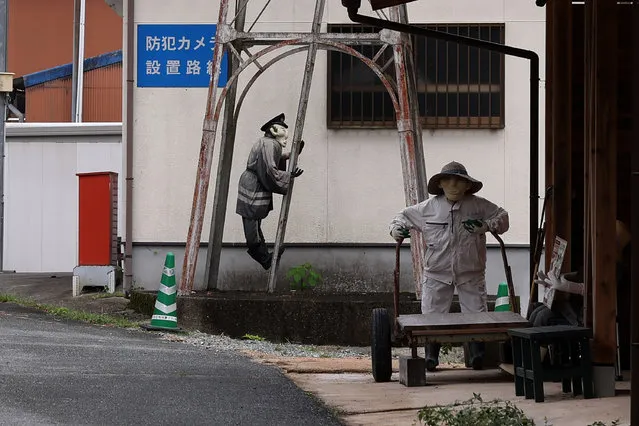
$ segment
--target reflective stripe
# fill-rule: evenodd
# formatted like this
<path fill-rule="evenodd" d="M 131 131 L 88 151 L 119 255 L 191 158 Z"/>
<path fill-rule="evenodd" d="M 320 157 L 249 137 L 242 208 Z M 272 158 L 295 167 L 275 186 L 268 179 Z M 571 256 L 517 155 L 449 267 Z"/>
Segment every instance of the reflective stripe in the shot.
<path fill-rule="evenodd" d="M 176 293 L 177 291 L 177 286 L 174 285 L 170 287 L 165 285 L 161 283 L 159 289 L 159 291 L 167 295 L 172 295 Z"/>
<path fill-rule="evenodd" d="M 271 194 L 267 192 L 259 191 L 256 192 L 245 190 L 242 188 L 238 188 L 238 194 L 239 194 L 252 199 L 271 199 Z"/>
<path fill-rule="evenodd" d="M 177 317 L 170 316 L 164 315 L 153 315 L 152 318 L 152 320 L 160 320 L 176 322 L 177 324 Z"/>
<path fill-rule="evenodd" d="M 166 314 L 174 312 L 178 309 L 176 303 L 174 303 L 170 305 L 166 305 L 160 302 L 161 301 L 156 301 L 155 308 L 156 309 Z"/>
<path fill-rule="evenodd" d="M 238 194 L 238 200 L 239 200 L 253 206 L 266 205 L 270 205 L 271 201 L 271 199 L 256 199 L 254 200 L 249 198 L 243 194 L 239 193 Z"/>
<path fill-rule="evenodd" d="M 173 276 L 175 275 L 175 271 L 174 268 L 170 268 L 164 267 L 163 270 L 163 274 L 169 277 Z"/>
<path fill-rule="evenodd" d="M 499 306 L 508 305 L 509 303 L 509 297 L 505 296 L 507 297 L 500 297 L 496 299 L 495 303 L 495 307 Z"/>

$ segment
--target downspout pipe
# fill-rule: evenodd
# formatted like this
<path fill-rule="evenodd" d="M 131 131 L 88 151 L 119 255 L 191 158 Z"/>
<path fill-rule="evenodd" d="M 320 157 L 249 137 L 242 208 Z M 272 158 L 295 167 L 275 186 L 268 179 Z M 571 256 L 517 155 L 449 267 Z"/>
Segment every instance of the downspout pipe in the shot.
<path fill-rule="evenodd" d="M 635 118 L 639 116 L 639 79 L 634 77 L 633 81 L 634 125 L 634 141 L 632 150 L 631 171 L 631 186 L 632 190 L 631 201 L 631 221 L 630 225 L 631 233 L 631 322 L 631 359 L 630 363 L 631 371 L 631 383 L 635 385 L 631 387 L 631 409 L 630 424 L 639 425 L 639 378 L 639 142 L 639 121 Z M 632 5 L 633 21 L 633 68 L 636 73 L 639 68 L 639 0 L 635 0 Z"/>
<path fill-rule="evenodd" d="M 530 196 L 529 241 L 530 252 L 529 257 L 530 278 L 532 283 L 534 272 L 534 250 L 537 238 L 539 214 L 539 109 L 539 56 L 533 51 L 496 43 L 447 33 L 434 30 L 366 16 L 357 13 L 360 5 L 360 0 L 342 0 L 342 4 L 347 8 L 349 18 L 354 22 L 427 37 L 489 50 L 507 55 L 530 60 L 530 173 Z"/>
<path fill-rule="evenodd" d="M 125 244 L 124 277 L 123 289 L 126 296 L 129 298 L 133 283 L 133 247 L 132 243 L 133 237 L 133 153 L 134 139 L 133 135 L 134 115 L 133 93 L 134 89 L 134 46 L 135 37 L 134 6 L 135 0 L 127 0 L 127 10 L 126 17 L 127 21 L 126 30 L 127 35 L 126 72 L 126 134 L 125 185 Z"/>
<path fill-rule="evenodd" d="M 74 7 L 74 32 L 72 90 L 72 122 L 82 122 L 83 106 L 84 71 L 85 43 L 86 9 L 86 0 L 75 0 Z"/>

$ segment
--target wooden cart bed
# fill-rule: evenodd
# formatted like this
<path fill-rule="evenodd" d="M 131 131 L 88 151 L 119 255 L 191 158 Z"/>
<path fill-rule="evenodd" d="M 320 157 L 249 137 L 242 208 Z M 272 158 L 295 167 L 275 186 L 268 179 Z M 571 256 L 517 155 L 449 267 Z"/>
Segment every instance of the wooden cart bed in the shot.
<path fill-rule="evenodd" d="M 429 342 L 452 343 L 457 342 L 480 341 L 499 341 L 509 339 L 507 329 L 530 327 L 530 323 L 520 315 L 509 311 L 503 312 L 460 313 L 400 315 L 397 320 L 400 332 L 416 340 L 418 344 Z"/>

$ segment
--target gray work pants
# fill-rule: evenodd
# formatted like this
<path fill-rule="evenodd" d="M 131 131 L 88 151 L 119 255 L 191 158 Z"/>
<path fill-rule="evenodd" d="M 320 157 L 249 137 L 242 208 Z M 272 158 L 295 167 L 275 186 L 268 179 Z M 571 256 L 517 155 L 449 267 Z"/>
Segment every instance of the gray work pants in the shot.
<path fill-rule="evenodd" d="M 449 313 L 452 302 L 455 288 L 457 288 L 462 313 L 487 312 L 487 298 L 485 276 L 483 275 L 460 285 L 450 284 L 444 283 L 431 278 L 426 278 L 422 286 L 422 295 L 421 308 L 422 314 L 433 313 Z M 485 350 L 485 346 L 483 342 L 472 342 L 470 345 L 470 352 L 471 359 L 478 357 L 483 357 Z M 439 352 L 441 344 L 429 344 L 426 348 L 426 358 L 438 361 Z"/>

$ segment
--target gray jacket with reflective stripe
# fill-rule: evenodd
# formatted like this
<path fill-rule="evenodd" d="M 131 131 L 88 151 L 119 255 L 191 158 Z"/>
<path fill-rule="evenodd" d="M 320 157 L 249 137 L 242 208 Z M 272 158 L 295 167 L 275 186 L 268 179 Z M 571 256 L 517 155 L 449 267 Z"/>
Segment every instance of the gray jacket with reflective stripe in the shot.
<path fill-rule="evenodd" d="M 246 218 L 256 220 L 265 218 L 273 208 L 273 200 L 272 193 L 287 194 L 290 180 L 290 173 L 278 167 L 282 154 L 282 147 L 274 138 L 262 137 L 253 145 L 248 157 L 246 170 L 241 175 L 239 180 L 236 213 Z"/>
<path fill-rule="evenodd" d="M 423 275 L 448 284 L 462 284 L 485 274 L 486 260 L 486 234 L 469 233 L 461 222 L 471 219 L 479 219 L 485 222 L 490 230 L 502 235 L 509 227 L 508 213 L 502 208 L 483 198 L 473 195 L 467 195 L 457 202 L 449 202 L 444 195 L 439 195 L 407 208 L 400 212 L 390 224 L 390 228 L 401 227 L 418 230 L 424 234 L 426 245 L 424 268 Z"/>

